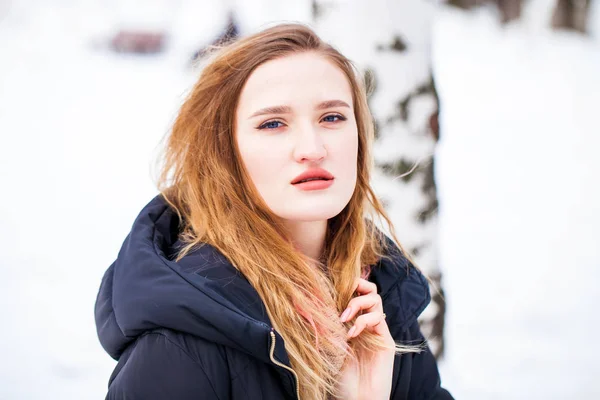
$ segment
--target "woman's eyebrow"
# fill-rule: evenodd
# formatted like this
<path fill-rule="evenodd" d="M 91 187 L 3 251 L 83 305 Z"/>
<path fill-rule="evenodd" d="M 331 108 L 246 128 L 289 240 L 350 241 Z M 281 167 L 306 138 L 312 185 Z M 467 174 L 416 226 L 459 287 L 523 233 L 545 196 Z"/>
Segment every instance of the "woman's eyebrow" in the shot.
<path fill-rule="evenodd" d="M 276 114 L 288 114 L 292 113 L 292 109 L 290 106 L 283 105 L 279 106 L 273 106 L 260 109 L 252 114 L 249 118 L 252 118 L 263 115 Z M 327 109 L 337 107 L 344 107 L 351 108 L 347 103 L 341 100 L 329 100 L 319 103 L 316 107 L 316 109 L 319 110 Z"/>
<path fill-rule="evenodd" d="M 292 112 L 291 107 L 287 106 L 271 106 L 273 107 L 268 107 L 260 109 L 251 115 L 249 118 L 253 118 L 257 116 L 269 114 L 284 114 L 288 113 L 288 114 Z"/>
<path fill-rule="evenodd" d="M 321 102 L 317 105 L 316 109 L 320 110 L 325 109 L 337 107 L 344 107 L 351 108 L 347 103 L 341 100 L 329 100 Z"/>

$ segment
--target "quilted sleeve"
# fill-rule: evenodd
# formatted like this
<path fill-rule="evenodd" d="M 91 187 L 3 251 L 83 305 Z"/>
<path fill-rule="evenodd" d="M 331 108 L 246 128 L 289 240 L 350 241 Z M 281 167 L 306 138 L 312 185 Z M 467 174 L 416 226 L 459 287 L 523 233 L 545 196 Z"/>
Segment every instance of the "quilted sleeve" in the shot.
<path fill-rule="evenodd" d="M 441 385 L 440 377 L 436 360 L 427 345 L 421 353 L 410 353 L 397 356 L 395 361 L 394 376 L 395 380 L 392 393 L 391 399 L 396 400 L 453 400 L 452 395 L 446 390 Z M 422 344 L 425 340 L 420 330 L 418 322 L 415 321 L 410 327 L 406 333 L 402 342 L 413 344 Z"/>
<path fill-rule="evenodd" d="M 167 336 L 158 332 L 153 332 L 140 337 L 122 356 L 110 380 L 108 392 L 106 400 L 162 400 L 167 399 L 190 400 L 204 399 L 211 400 L 224 400 L 229 398 L 227 381 L 222 381 L 215 382 L 215 372 L 224 380 L 228 379 L 228 370 L 214 371 L 215 362 L 206 361 L 212 370 L 207 371 L 198 359 L 192 356 L 183 345 L 172 340 Z"/>

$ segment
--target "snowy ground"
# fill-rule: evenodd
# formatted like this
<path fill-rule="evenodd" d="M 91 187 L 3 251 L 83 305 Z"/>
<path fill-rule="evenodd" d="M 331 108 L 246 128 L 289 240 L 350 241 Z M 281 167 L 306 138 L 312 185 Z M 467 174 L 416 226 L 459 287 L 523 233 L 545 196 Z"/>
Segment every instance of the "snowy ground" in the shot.
<path fill-rule="evenodd" d="M 449 306 L 447 359 L 441 366 L 445 384 L 460 399 L 600 399 L 600 390 L 593 380 L 600 372 L 598 365 L 600 320 L 593 308 L 600 299 L 595 283 L 600 277 L 600 215 L 599 162 L 594 153 L 600 144 L 595 108 L 600 102 L 600 43 L 565 34 L 551 34 L 529 20 L 500 32 L 486 12 L 466 16 L 444 12 L 438 16 L 434 34 L 434 66 L 443 107 L 442 132 L 437 164 L 441 201 L 442 260 Z M 195 11 L 173 13 L 155 23 L 175 27 L 168 52 L 160 56 L 124 57 L 106 52 L 99 40 L 130 11 L 110 9 L 110 2 L 56 0 L 51 7 L 43 1 L 0 2 L 0 178 L 4 185 L 0 214 L 1 290 L 0 313 L 4 328 L 0 334 L 0 399 L 101 399 L 114 363 L 102 350 L 97 340 L 93 319 L 93 304 L 102 273 L 112 261 L 137 212 L 155 193 L 150 162 L 196 72 L 186 68 L 187 57 L 226 20 L 221 4 L 179 0 L 180 7 L 196 7 Z M 265 9 L 281 18 L 307 19 L 307 6 L 300 4 L 294 9 L 247 8 L 245 26 L 253 30 L 266 20 Z M 196 29 L 198 40 L 185 33 Z"/>

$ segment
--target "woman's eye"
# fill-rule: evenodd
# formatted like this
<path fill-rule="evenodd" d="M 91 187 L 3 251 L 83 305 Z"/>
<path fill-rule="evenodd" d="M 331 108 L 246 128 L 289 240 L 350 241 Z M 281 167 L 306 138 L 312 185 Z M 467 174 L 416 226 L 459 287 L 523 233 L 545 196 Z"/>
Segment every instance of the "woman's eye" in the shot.
<path fill-rule="evenodd" d="M 259 126 L 258 129 L 275 129 L 281 127 L 283 124 L 279 121 L 269 121 Z"/>
<path fill-rule="evenodd" d="M 341 115 L 337 114 L 330 114 L 332 115 L 328 115 L 323 118 L 323 121 L 327 122 L 331 122 L 344 121 L 347 119 Z"/>

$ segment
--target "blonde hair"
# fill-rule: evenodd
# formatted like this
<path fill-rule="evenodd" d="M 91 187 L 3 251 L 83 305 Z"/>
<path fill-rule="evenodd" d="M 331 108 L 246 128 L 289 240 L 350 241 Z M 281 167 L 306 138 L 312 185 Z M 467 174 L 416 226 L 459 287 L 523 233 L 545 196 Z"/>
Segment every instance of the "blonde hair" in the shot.
<path fill-rule="evenodd" d="M 339 396 L 337 385 L 344 362 L 367 360 L 370 354 L 387 346 L 376 336 L 366 330 L 349 343 L 345 336 L 351 322 L 340 323 L 339 316 L 353 296 L 353 285 L 358 277 L 368 275 L 369 269 L 385 254 L 383 234 L 365 216 L 384 219 L 397 243 L 391 222 L 369 184 L 372 165 L 371 144 L 374 138 L 374 129 L 363 82 L 352 63 L 332 47 L 324 42 L 308 27 L 298 24 L 282 24 L 241 39 L 218 50 L 202 70 L 200 77 L 182 106 L 167 140 L 158 185 L 161 194 L 179 215 L 181 223 L 180 238 L 187 244 L 178 255 L 178 260 L 195 247 L 205 243 L 212 245 L 225 255 L 255 288 L 263 301 L 273 326 L 285 340 L 285 347 L 298 380 L 300 396 L 307 399 L 325 399 L 329 396 Z M 358 135 L 357 184 L 351 199 L 341 213 L 328 221 L 326 241 L 323 257 L 324 269 L 315 268 L 308 259 L 295 249 L 282 227 L 280 219 L 269 210 L 253 185 L 241 161 L 235 138 L 235 113 L 242 88 L 253 70 L 265 62 L 300 52 L 315 52 L 328 59 L 344 73 L 351 85 Z M 395 345 L 398 353 L 414 351 L 414 347 Z"/>

